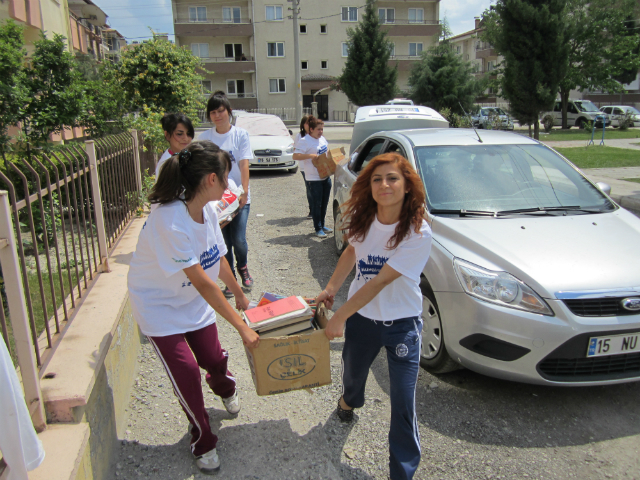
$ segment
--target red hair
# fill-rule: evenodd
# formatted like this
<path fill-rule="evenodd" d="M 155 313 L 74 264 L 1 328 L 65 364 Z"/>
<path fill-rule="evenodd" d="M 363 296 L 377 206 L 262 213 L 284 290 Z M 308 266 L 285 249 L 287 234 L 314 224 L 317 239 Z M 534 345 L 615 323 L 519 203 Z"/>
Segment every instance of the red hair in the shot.
<path fill-rule="evenodd" d="M 396 166 L 404 178 L 407 192 L 404 199 L 399 221 L 394 234 L 390 239 L 387 246 L 388 249 L 395 249 L 410 233 L 412 228 L 415 233 L 419 233 L 425 212 L 425 204 L 426 198 L 424 189 L 421 179 L 408 160 L 397 153 L 386 153 L 374 157 L 360 173 L 352 187 L 350 199 L 342 205 L 346 208 L 344 217 L 349 219 L 344 228 L 347 230 L 347 238 L 360 242 L 364 240 L 375 218 L 377 211 L 377 204 L 373 198 L 371 186 L 371 181 L 374 171 L 381 165 L 392 164 Z"/>

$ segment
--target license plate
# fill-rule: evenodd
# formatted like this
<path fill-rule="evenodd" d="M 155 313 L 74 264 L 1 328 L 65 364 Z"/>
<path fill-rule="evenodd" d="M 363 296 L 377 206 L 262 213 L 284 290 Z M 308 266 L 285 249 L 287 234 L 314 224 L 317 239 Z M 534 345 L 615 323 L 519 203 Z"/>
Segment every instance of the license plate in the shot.
<path fill-rule="evenodd" d="M 616 355 L 636 352 L 640 352 L 640 333 L 636 333 L 596 337 L 591 337 L 589 340 L 589 345 L 587 355 L 587 357 L 593 357 L 609 355 Z"/>
<path fill-rule="evenodd" d="M 257 160 L 258 163 L 278 163 L 280 160 L 280 158 L 278 157 L 258 157 Z"/>

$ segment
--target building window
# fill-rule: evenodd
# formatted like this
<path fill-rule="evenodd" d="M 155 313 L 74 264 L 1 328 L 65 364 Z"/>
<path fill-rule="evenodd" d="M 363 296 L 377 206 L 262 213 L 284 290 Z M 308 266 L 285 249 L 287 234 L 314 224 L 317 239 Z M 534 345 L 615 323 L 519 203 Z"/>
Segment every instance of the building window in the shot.
<path fill-rule="evenodd" d="M 241 7 L 223 7 L 223 22 L 230 23 L 241 23 Z"/>
<path fill-rule="evenodd" d="M 395 9 L 393 8 L 378 8 L 380 22 L 381 24 L 390 23 L 394 23 L 395 21 Z"/>
<path fill-rule="evenodd" d="M 201 81 L 202 87 L 202 91 L 204 94 L 208 94 L 211 93 L 212 89 L 212 84 L 211 80 L 203 80 Z"/>
<path fill-rule="evenodd" d="M 224 44 L 225 58 L 239 60 L 241 60 L 243 53 L 243 44 Z"/>
<path fill-rule="evenodd" d="M 422 51 L 423 45 L 422 43 L 409 43 L 409 56 L 417 56 L 421 55 Z"/>
<path fill-rule="evenodd" d="M 208 58 L 209 56 L 209 44 L 205 43 L 202 44 L 194 43 L 192 44 L 191 45 L 191 49 L 194 56 L 202 58 Z"/>
<path fill-rule="evenodd" d="M 395 57 L 395 43 L 391 42 L 389 44 L 389 52 L 391 57 Z"/>
<path fill-rule="evenodd" d="M 284 49 L 284 42 L 269 42 L 267 45 L 268 49 L 267 54 L 268 57 L 283 57 L 285 56 Z"/>
<path fill-rule="evenodd" d="M 409 8 L 408 11 L 408 17 L 409 23 L 424 23 L 424 9 L 420 8 Z"/>
<path fill-rule="evenodd" d="M 342 57 L 348 57 L 348 43 L 344 42 L 342 42 Z"/>
<path fill-rule="evenodd" d="M 301 61 L 301 69 L 304 70 L 308 70 L 308 61 L 304 60 L 306 61 Z"/>
<path fill-rule="evenodd" d="M 456 46 L 456 53 L 459 54 L 461 53 L 461 46 Z"/>
<path fill-rule="evenodd" d="M 328 67 L 328 61 L 326 60 L 321 60 L 321 69 L 327 69 Z"/>
<path fill-rule="evenodd" d="M 282 21 L 283 19 L 283 13 L 282 6 L 276 6 L 272 5 L 270 6 L 266 6 L 266 20 L 269 21 Z"/>
<path fill-rule="evenodd" d="M 325 24 L 321 25 L 320 26 L 320 33 L 323 34 L 327 34 L 327 25 Z"/>
<path fill-rule="evenodd" d="M 234 97 L 239 98 L 244 98 L 245 94 L 245 80 L 237 80 L 233 79 L 226 81 L 227 87 L 227 94 Z"/>
<path fill-rule="evenodd" d="M 189 7 L 189 21 L 192 22 L 206 22 L 207 18 L 206 17 L 206 7 Z"/>
<path fill-rule="evenodd" d="M 269 79 L 269 93 L 286 93 L 286 84 L 285 79 L 279 78 L 275 79 Z"/>
<path fill-rule="evenodd" d="M 358 8 L 356 7 L 342 7 L 342 21 L 345 22 L 357 22 L 358 20 Z"/>
<path fill-rule="evenodd" d="M 299 26 L 300 32 L 300 34 L 306 34 L 307 32 L 307 26 L 306 24 L 302 24 Z"/>

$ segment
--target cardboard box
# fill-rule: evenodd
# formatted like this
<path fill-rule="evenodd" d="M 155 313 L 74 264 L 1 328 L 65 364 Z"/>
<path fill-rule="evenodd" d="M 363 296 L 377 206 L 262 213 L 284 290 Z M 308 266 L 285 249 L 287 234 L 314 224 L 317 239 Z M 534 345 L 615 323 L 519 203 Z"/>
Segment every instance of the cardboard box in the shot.
<path fill-rule="evenodd" d="M 331 383 L 330 358 L 330 348 L 329 341 L 323 330 L 317 330 L 312 333 L 282 337 L 262 338 L 257 349 L 245 348 L 256 391 L 259 396 L 283 393 L 295 390 L 323 386 Z M 326 309 L 323 303 L 317 307 L 316 319 L 320 327 L 324 329 L 328 321 Z"/>
<path fill-rule="evenodd" d="M 324 179 L 334 174 L 337 166 L 345 157 L 345 152 L 344 147 L 340 147 L 329 150 L 312 161 L 312 162 L 317 169 L 320 177 Z"/>

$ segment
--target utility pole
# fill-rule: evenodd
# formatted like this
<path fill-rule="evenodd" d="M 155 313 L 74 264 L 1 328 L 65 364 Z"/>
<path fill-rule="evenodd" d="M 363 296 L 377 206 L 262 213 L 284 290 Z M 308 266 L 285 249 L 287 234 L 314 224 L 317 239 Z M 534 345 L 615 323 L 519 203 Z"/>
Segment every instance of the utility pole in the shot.
<path fill-rule="evenodd" d="M 298 17 L 300 0 L 287 0 L 292 3 L 292 9 L 293 29 L 294 48 L 295 78 L 296 87 L 295 90 L 295 112 L 296 122 L 299 122 L 303 117 L 302 102 L 300 61 L 299 40 L 299 36 Z"/>

